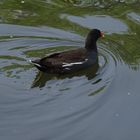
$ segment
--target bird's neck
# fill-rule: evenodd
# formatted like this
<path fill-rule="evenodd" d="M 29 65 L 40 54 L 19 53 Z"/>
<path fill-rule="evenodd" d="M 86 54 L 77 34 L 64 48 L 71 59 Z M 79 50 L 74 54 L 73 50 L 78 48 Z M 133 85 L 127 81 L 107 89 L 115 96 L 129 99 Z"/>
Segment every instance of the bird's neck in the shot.
<path fill-rule="evenodd" d="M 97 52 L 97 48 L 96 41 L 87 41 L 85 45 L 85 48 L 89 51 L 93 51 Z"/>

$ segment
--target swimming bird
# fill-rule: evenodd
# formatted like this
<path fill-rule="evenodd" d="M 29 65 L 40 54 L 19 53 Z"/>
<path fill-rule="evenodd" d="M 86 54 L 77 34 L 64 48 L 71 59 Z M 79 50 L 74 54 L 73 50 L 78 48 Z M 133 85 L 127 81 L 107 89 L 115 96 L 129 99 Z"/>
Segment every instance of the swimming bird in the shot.
<path fill-rule="evenodd" d="M 43 58 L 35 60 L 31 60 L 29 61 L 33 64 L 41 71 L 49 73 L 60 74 L 69 73 L 81 70 L 89 67 L 96 63 L 98 59 L 98 55 L 96 42 L 99 38 L 104 36 L 102 32 L 100 30 L 96 29 L 92 29 L 88 34 L 85 43 L 85 47 L 61 52 L 57 52 Z"/>

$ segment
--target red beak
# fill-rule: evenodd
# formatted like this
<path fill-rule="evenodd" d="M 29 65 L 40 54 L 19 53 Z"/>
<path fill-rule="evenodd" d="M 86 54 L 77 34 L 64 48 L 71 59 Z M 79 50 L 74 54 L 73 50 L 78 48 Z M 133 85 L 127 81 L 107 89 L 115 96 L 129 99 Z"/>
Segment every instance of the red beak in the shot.
<path fill-rule="evenodd" d="M 104 37 L 104 33 L 102 31 L 101 33 L 101 37 Z"/>

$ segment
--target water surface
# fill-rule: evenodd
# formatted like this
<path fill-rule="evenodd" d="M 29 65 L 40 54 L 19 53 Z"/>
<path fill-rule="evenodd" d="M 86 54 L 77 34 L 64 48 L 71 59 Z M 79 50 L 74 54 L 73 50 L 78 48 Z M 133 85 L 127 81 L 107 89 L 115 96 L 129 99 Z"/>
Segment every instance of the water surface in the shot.
<path fill-rule="evenodd" d="M 6 0 L 0 2 L 0 90 L 0 139 L 5 140 L 57 140 L 94 140 L 126 140 L 139 140 L 140 135 L 139 131 L 140 127 L 139 121 L 140 115 L 139 107 L 140 103 L 140 90 L 139 86 L 140 72 L 139 66 L 140 62 L 140 25 L 139 20 L 140 14 L 138 1 L 130 2 L 126 1 L 122 2 L 107 1 L 99 3 L 83 1 L 71 1 L 20 1 L 16 0 L 12 1 Z M 88 69 L 75 73 L 67 75 L 52 75 L 40 72 L 32 65 L 27 60 L 34 59 L 42 57 L 54 52 L 84 47 L 85 38 L 88 32 L 91 28 L 99 28 L 105 32 L 105 38 L 98 40 L 99 63 Z"/>

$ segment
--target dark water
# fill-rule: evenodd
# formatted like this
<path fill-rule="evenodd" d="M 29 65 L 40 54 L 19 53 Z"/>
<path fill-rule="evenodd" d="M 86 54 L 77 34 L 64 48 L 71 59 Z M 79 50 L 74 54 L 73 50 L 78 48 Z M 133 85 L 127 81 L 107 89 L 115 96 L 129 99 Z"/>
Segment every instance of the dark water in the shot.
<path fill-rule="evenodd" d="M 139 140 L 140 138 L 140 71 L 139 67 L 140 63 L 140 18 L 139 1 L 126 1 L 122 2 L 114 1 L 97 2 L 91 1 L 76 1 L 72 0 L 66 1 L 36 1 L 4 0 L 0 2 L 0 92 L 0 140 L 94 140 Z M 105 38 L 98 40 L 99 62 L 99 69 L 95 66 L 92 68 L 74 74 L 61 76 L 57 75 L 51 75 L 40 72 L 29 63 L 28 60 L 42 57 L 50 53 L 80 47 L 84 47 L 84 40 L 87 33 L 91 28 L 98 28 L 105 32 Z"/>

